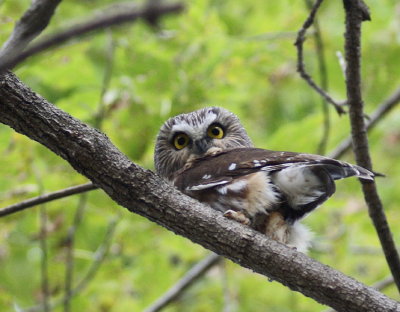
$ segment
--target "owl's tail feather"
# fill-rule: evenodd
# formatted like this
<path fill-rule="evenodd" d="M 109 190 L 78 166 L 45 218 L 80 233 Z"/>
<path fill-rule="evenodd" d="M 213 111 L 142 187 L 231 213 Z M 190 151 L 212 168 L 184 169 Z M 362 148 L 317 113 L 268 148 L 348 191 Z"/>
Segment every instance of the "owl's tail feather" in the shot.
<path fill-rule="evenodd" d="M 328 172 L 334 180 L 337 180 L 353 176 L 359 177 L 360 179 L 369 180 L 374 180 L 374 178 L 375 174 L 368 170 L 362 167 L 356 165 L 352 165 L 347 163 L 341 162 L 340 165 L 326 164 L 322 165 Z"/>

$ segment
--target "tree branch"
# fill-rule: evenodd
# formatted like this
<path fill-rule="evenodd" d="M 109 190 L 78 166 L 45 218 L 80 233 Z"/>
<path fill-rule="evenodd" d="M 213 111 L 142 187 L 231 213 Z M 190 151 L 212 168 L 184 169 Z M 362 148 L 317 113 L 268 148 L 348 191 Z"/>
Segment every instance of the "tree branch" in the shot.
<path fill-rule="evenodd" d="M 361 91 L 361 25 L 363 21 L 370 19 L 368 9 L 362 0 L 343 0 L 346 16 L 345 46 L 346 72 L 346 85 L 349 108 L 353 148 L 357 164 L 372 171 L 372 163 L 369 151 L 369 147 L 364 118 L 363 103 Z M 373 222 L 379 238 L 388 264 L 398 289 L 400 290 L 400 260 L 383 208 L 377 189 L 376 185 L 374 181 L 361 181 L 364 195 L 369 210 L 369 214 Z"/>
<path fill-rule="evenodd" d="M 71 311 L 71 302 L 73 291 L 74 269 L 75 263 L 74 255 L 75 237 L 76 232 L 83 218 L 83 214 L 86 207 L 87 197 L 85 193 L 80 196 L 78 204 L 74 214 L 73 222 L 69 228 L 67 233 L 66 240 L 66 259 L 65 278 L 64 289 L 65 293 L 64 308 L 64 312 L 68 312 Z"/>
<path fill-rule="evenodd" d="M 173 13 L 177 13 L 183 10 L 183 4 L 161 4 L 156 5 L 150 4 L 140 8 L 135 5 L 124 6 L 123 8 L 116 6 L 107 10 L 112 12 L 100 16 L 98 15 L 86 21 L 58 33 L 49 36 L 33 44 L 24 51 L 15 55 L 11 55 L 8 59 L 4 60 L 0 59 L 0 73 L 12 68 L 29 57 L 42 51 L 61 44 L 69 40 L 89 33 L 97 30 L 126 23 L 135 21 L 141 18 L 153 23 L 162 16 Z"/>
<path fill-rule="evenodd" d="M 328 102 L 332 104 L 335 108 L 339 115 L 346 113 L 342 106 L 345 103 L 340 103 L 336 101 L 324 90 L 320 87 L 315 82 L 305 69 L 303 50 L 303 45 L 306 37 L 305 36 L 307 30 L 313 23 L 317 12 L 323 0 L 316 0 L 307 19 L 304 23 L 302 27 L 299 31 L 295 43 L 297 50 L 297 70 L 302 78 L 317 92 Z"/>
<path fill-rule="evenodd" d="M 23 210 L 31 207 L 65 197 L 97 189 L 97 187 L 93 185 L 90 181 L 89 183 L 83 184 L 76 186 L 71 187 L 61 190 L 46 194 L 23 201 L 19 203 L 8 206 L 0 210 L 0 218 Z"/>
<path fill-rule="evenodd" d="M 96 185 L 104 190 L 112 199 L 132 212 L 137 213 L 215 252 L 224 256 L 241 265 L 275 280 L 320 302 L 339 310 L 352 311 L 400 311 L 400 303 L 388 298 L 377 291 L 355 280 L 296 251 L 274 241 L 250 228 L 225 218 L 218 212 L 181 193 L 149 170 L 144 169 L 133 163 L 114 146 L 105 135 L 74 118 L 51 104 L 30 90 L 10 72 L 0 77 L 0 121 L 45 146 L 70 163 L 73 168 L 90 179 Z"/>
<path fill-rule="evenodd" d="M 49 285 L 49 279 L 48 256 L 49 252 L 48 247 L 48 240 L 47 231 L 48 219 L 46 206 L 43 203 L 39 208 L 39 212 L 40 226 L 38 238 L 39 238 L 39 243 L 41 251 L 41 264 L 40 268 L 41 274 L 41 294 L 42 298 L 41 299 L 42 303 L 41 306 L 44 312 L 49 312 L 49 300 L 50 296 Z M 40 176 L 36 174 L 38 182 L 40 193 L 42 193 L 43 189 L 43 185 Z"/>
<path fill-rule="evenodd" d="M 9 38 L 3 45 L 0 51 L 0 58 L 1 62 L 6 63 L 8 62 L 22 51 L 24 50 L 26 46 L 46 28 L 57 7 L 61 0 L 35 0 L 30 7 L 16 24 L 13 32 Z"/>

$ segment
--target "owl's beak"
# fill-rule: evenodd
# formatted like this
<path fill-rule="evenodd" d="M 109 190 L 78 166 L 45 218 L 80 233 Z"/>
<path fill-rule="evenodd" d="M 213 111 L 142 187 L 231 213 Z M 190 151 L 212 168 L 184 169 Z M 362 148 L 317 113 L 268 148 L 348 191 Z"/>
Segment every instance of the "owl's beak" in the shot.
<path fill-rule="evenodd" d="M 205 139 L 201 139 L 199 140 L 195 140 L 193 143 L 193 150 L 195 154 L 199 155 L 203 155 L 209 148 L 209 142 Z"/>

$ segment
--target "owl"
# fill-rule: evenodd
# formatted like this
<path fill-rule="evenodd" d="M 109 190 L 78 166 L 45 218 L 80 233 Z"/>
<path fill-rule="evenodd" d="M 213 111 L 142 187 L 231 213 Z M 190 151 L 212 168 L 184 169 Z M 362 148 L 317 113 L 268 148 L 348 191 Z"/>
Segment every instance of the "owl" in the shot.
<path fill-rule="evenodd" d="M 252 142 L 237 116 L 228 110 L 218 107 L 208 107 L 193 112 L 176 116 L 167 120 L 161 128 L 157 137 L 154 156 L 155 167 L 158 174 L 167 180 L 184 193 L 220 211 L 227 217 L 249 226 L 280 242 L 304 252 L 309 248 L 312 233 L 303 225 L 299 221 L 329 198 L 335 191 L 335 180 L 355 176 L 361 179 L 374 180 L 374 174 L 364 168 L 344 162 L 318 155 L 281 151 L 273 151 L 254 147 Z"/>

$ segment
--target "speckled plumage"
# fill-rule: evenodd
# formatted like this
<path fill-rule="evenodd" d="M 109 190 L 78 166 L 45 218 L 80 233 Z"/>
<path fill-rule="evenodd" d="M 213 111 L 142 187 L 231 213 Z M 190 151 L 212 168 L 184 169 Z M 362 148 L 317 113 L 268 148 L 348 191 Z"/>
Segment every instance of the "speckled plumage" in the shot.
<path fill-rule="evenodd" d="M 220 211 L 230 218 L 251 226 L 276 240 L 294 247 L 301 251 L 306 251 L 309 246 L 310 232 L 297 222 L 335 193 L 335 180 L 355 175 L 363 179 L 373 179 L 373 174 L 364 168 L 317 155 L 266 150 L 255 148 L 238 118 L 232 113 L 222 108 L 210 107 L 171 118 L 162 126 L 158 135 L 154 154 L 156 172 L 168 180 L 184 193 L 203 202 Z"/>

